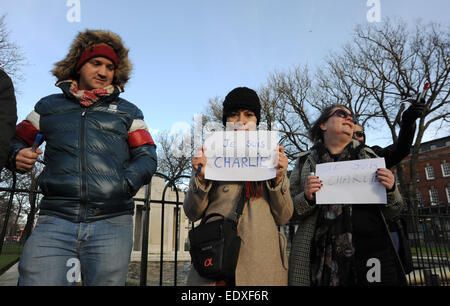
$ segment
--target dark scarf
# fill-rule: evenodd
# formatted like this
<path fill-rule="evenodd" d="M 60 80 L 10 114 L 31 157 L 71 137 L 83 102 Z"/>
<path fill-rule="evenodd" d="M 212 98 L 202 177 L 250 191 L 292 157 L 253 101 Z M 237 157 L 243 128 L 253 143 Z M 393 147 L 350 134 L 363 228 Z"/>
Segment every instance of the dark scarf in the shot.
<path fill-rule="evenodd" d="M 61 88 L 66 94 L 70 94 L 78 100 L 83 107 L 88 107 L 97 102 L 103 97 L 107 97 L 117 95 L 124 91 L 120 87 L 115 85 L 111 85 L 101 88 L 90 90 L 80 90 L 76 81 L 68 79 L 70 80 L 61 81 L 55 84 L 56 86 Z"/>
<path fill-rule="evenodd" d="M 311 283 L 314 286 L 341 286 L 350 285 L 352 281 L 356 278 L 356 274 L 354 266 L 354 255 L 355 251 L 352 241 L 352 206 L 348 204 L 337 204 L 333 205 L 318 205 L 319 210 L 316 225 L 316 229 L 312 239 L 310 259 Z M 331 155 L 322 142 L 318 142 L 312 149 L 312 156 L 317 164 L 322 163 L 360 159 L 364 158 L 362 148 L 362 146 L 353 149 L 352 142 L 347 145 L 341 154 L 337 156 Z"/>

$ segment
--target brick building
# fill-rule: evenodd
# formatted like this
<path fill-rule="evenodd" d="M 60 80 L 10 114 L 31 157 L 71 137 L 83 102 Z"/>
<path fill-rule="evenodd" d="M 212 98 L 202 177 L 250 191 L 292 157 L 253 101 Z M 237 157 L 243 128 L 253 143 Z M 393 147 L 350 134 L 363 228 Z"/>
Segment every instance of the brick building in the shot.
<path fill-rule="evenodd" d="M 418 201 L 418 206 L 426 208 L 443 206 L 448 207 L 450 202 L 450 136 L 422 143 L 419 152 L 419 157 L 416 172 L 417 170 L 417 184 L 416 197 Z M 410 155 L 399 164 L 404 165 L 405 176 L 410 178 L 410 172 L 409 165 Z"/>

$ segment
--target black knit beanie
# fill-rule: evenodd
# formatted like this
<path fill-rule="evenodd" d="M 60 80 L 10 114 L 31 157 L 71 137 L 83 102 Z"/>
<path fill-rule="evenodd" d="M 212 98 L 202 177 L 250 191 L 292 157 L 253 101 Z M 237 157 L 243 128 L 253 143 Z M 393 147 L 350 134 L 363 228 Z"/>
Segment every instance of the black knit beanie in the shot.
<path fill-rule="evenodd" d="M 225 99 L 223 103 L 223 113 L 222 120 L 225 127 L 227 120 L 226 120 L 230 113 L 232 112 L 245 109 L 254 112 L 257 119 L 257 124 L 259 126 L 261 109 L 260 100 L 256 92 L 250 88 L 244 87 L 238 87 L 229 92 Z"/>

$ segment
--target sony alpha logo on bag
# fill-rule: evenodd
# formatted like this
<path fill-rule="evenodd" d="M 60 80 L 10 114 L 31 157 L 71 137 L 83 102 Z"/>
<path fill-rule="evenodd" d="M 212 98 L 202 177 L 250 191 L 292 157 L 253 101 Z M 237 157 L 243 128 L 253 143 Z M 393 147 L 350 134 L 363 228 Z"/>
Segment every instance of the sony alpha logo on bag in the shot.
<path fill-rule="evenodd" d="M 212 267 L 213 265 L 213 259 L 212 257 L 210 258 L 206 258 L 204 262 L 204 267 Z"/>

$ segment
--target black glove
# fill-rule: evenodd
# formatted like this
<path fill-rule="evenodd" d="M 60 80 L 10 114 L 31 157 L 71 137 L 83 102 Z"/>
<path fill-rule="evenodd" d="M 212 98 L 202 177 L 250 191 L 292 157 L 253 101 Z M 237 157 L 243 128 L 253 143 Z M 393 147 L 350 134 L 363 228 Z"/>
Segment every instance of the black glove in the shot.
<path fill-rule="evenodd" d="M 410 123 L 415 122 L 416 119 L 421 117 L 423 115 L 425 108 L 425 99 L 423 98 L 419 100 L 421 101 L 417 101 L 410 106 L 402 115 L 402 121 Z"/>

